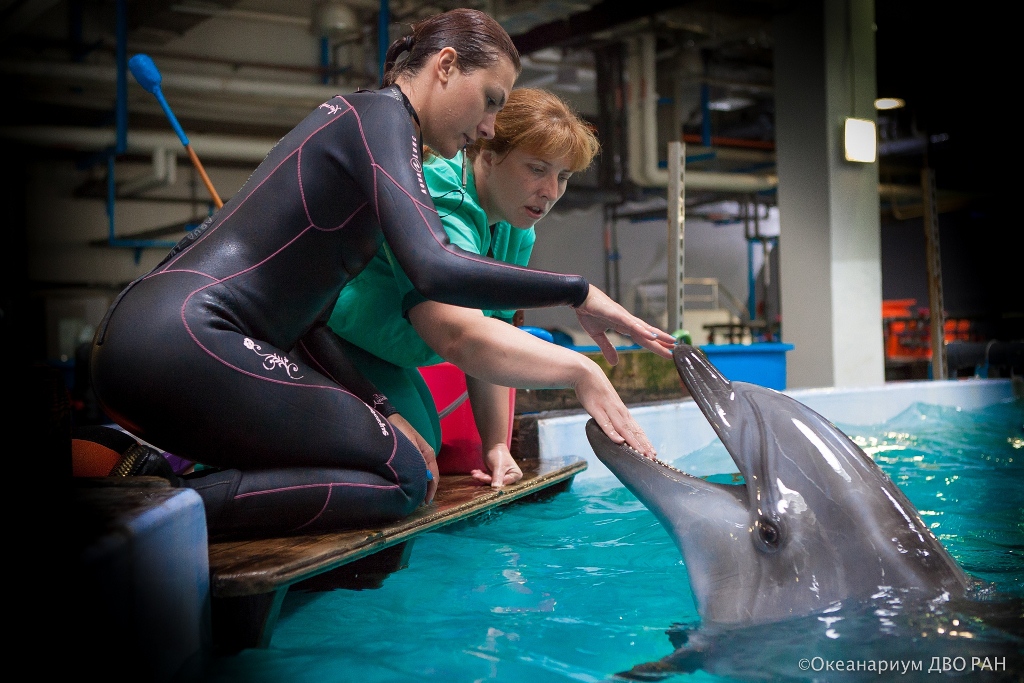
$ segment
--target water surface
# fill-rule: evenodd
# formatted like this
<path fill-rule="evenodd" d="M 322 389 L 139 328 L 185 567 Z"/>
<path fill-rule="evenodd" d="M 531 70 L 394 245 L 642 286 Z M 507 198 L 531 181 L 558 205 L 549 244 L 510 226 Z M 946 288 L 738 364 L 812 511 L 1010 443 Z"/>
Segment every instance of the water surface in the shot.
<path fill-rule="evenodd" d="M 288 593 L 270 647 L 214 659 L 208 673 L 208 681 L 301 682 L 497 681 L 501 682 L 608 681 L 617 673 L 670 655 L 680 640 L 700 626 L 681 555 L 660 523 L 611 476 L 574 483 L 570 490 L 547 501 L 516 504 L 415 539 L 409 567 L 390 576 L 377 590 Z M 1024 600 L 1024 402 L 1017 399 L 972 412 L 918 403 L 886 423 L 869 427 L 838 424 L 896 481 L 952 555 L 971 576 L 984 581 L 1000 606 L 1006 596 Z M 731 674 L 706 670 L 674 674 L 672 680 L 726 682 L 751 679 L 775 666 L 803 681 L 793 663 L 810 641 L 832 627 L 838 652 L 864 657 L 863 643 L 917 642 L 919 632 L 947 637 L 958 615 L 941 611 L 907 623 L 899 606 L 906 596 L 896 596 L 891 616 L 870 605 L 859 625 L 853 606 L 844 606 L 846 622 L 826 623 L 816 617 L 781 628 L 728 634 L 713 643 L 730 663 L 746 663 Z M 1005 643 L 972 621 L 974 651 L 983 655 L 1005 653 Z M 725 450 L 717 440 L 701 451 L 718 462 Z M 735 472 L 723 472 L 709 477 L 720 482 L 738 482 Z M 957 672 L 923 674 L 922 680 L 944 680 Z M 833 673 L 820 680 L 854 680 L 851 676 Z M 1011 612 L 1011 626 L 1021 627 L 1020 612 Z M 878 599 L 892 607 L 893 595 Z M 984 673 L 972 680 L 997 680 Z"/>

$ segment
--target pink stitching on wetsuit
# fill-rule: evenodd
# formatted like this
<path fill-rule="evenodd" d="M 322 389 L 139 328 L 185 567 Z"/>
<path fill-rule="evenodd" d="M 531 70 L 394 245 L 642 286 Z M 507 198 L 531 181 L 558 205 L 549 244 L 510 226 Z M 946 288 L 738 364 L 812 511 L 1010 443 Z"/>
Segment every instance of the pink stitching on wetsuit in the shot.
<path fill-rule="evenodd" d="M 448 248 L 433 230 L 427 229 L 431 236 L 446 251 L 457 257 L 471 261 L 489 264 L 493 262 L 499 266 L 509 268 L 513 270 L 526 271 L 530 269 L 498 260 L 480 258 L 480 255 L 475 255 L 465 251 L 458 252 Z M 415 204 L 421 207 L 428 208 L 420 202 L 389 174 L 385 169 L 375 166 L 376 168 L 380 168 L 380 172 L 391 181 L 396 188 L 403 193 Z M 420 210 L 420 214 L 429 229 L 429 222 Z M 436 214 L 436 208 L 431 207 L 432 212 Z"/>
<path fill-rule="evenodd" d="M 234 499 L 240 499 L 255 496 L 303 489 L 342 486 L 388 490 L 398 488 L 398 484 L 390 484 L 386 486 L 351 482 L 333 482 L 327 483 L 307 484 L 255 491 L 242 494 L 235 494 Z"/>
<path fill-rule="evenodd" d="M 292 532 L 306 527 L 318 520 L 328 508 L 333 494 L 333 489 L 338 486 L 361 488 L 370 488 L 382 490 L 392 490 L 401 488 L 399 484 L 384 486 L 358 483 L 334 482 L 325 484 L 314 484 L 276 488 L 236 495 L 232 498 L 236 500 L 250 497 L 283 492 L 291 490 L 317 488 L 327 487 L 328 493 L 323 505 L 319 511 L 307 521 L 299 526 L 293 527 Z"/>
<path fill-rule="evenodd" d="M 377 168 L 378 166 L 367 139 L 359 112 L 350 104 L 351 111 L 356 121 L 357 128 L 370 164 L 372 168 Z M 379 225 L 381 222 L 380 217 L 379 192 L 376 173 L 374 173 L 372 178 L 373 186 L 372 195 L 374 202 L 374 212 Z"/>
<path fill-rule="evenodd" d="M 329 506 L 333 493 L 333 486 L 329 486 L 327 496 L 321 509 L 306 522 L 295 527 L 291 530 L 292 532 L 300 530 L 310 525 L 322 516 Z"/>
<path fill-rule="evenodd" d="M 189 247 L 199 244 L 231 218 L 235 212 L 246 204 L 253 196 L 260 187 L 271 179 L 289 159 L 298 155 L 307 142 L 315 135 L 328 126 L 342 119 L 345 114 L 355 110 L 347 100 L 338 96 L 349 108 L 338 116 L 329 120 L 314 130 L 291 152 L 284 156 L 278 164 L 267 173 L 266 177 L 257 184 L 226 216 L 218 217 L 217 224 L 212 226 Z M 183 256 L 190 249 L 185 249 L 174 257 L 162 268 L 160 272 L 167 272 L 173 263 Z M 299 191 L 303 192 L 300 178 Z M 146 278 L 156 274 L 155 272 L 148 274 Z M 306 206 L 305 198 L 303 193 L 303 205 Z M 307 210 L 307 218 L 312 222 L 310 217 Z"/>
<path fill-rule="evenodd" d="M 305 353 L 305 355 L 320 373 L 340 386 L 344 386 L 328 369 L 323 366 L 315 356 L 308 348 L 304 341 L 300 339 L 299 345 Z M 385 464 L 392 473 L 396 482 L 399 482 L 400 478 L 392 464 L 397 451 L 397 430 L 392 425 L 392 451 Z M 363 403 L 368 409 L 385 420 L 384 416 L 356 396 L 348 392 Z"/>
<path fill-rule="evenodd" d="M 436 207 L 423 202 L 410 192 L 380 165 L 376 162 L 365 134 L 360 114 L 350 103 L 350 108 L 346 113 L 351 112 L 357 123 L 357 127 L 372 168 L 378 171 L 391 181 L 392 185 L 402 193 L 416 206 L 420 208 L 418 212 L 432 237 L 449 253 L 472 262 L 492 263 L 491 261 L 478 258 L 474 258 L 467 253 L 460 253 L 444 247 L 443 243 L 430 227 L 430 223 L 421 210 L 426 209 L 435 214 L 437 213 Z M 377 173 L 375 172 L 373 177 L 374 183 L 373 195 L 377 220 L 381 225 L 380 206 L 380 192 L 377 186 Z M 498 261 L 497 265 L 509 268 L 515 271 L 525 271 L 530 269 Z M 299 186 L 302 192 L 302 186 L 300 181 Z M 342 101 L 348 101 L 341 97 Z"/>

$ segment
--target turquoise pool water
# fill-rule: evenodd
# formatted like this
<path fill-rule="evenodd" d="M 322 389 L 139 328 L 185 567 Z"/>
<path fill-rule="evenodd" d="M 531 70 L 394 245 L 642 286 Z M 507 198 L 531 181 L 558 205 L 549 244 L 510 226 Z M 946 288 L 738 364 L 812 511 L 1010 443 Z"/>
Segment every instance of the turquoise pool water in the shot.
<path fill-rule="evenodd" d="M 699 622 L 681 555 L 659 523 L 618 481 L 611 477 L 577 481 L 570 490 L 547 501 L 513 505 L 480 518 L 416 539 L 409 567 L 390 576 L 378 590 L 289 593 L 270 646 L 213 660 L 206 681 L 380 682 L 419 681 L 604 681 L 641 663 L 659 660 L 674 651 L 671 635 L 681 624 L 696 627 Z M 1017 399 L 970 412 L 918 403 L 886 423 L 870 427 L 837 425 L 858 442 L 902 488 L 958 562 L 972 576 L 990 582 L 996 596 L 1024 598 L 1024 401 Z M 702 681 L 747 680 L 701 670 L 671 680 Z M 747 637 L 725 642 L 738 653 L 749 647 L 764 653 L 765 642 Z M 725 449 L 716 441 L 703 449 L 708 457 L 719 460 Z M 777 629 L 775 638 L 799 642 L 799 635 Z M 955 672 L 922 674 L 923 680 L 943 680 Z M 734 476 L 724 471 L 713 478 L 728 482 Z M 835 673 L 821 680 L 855 680 Z M 1020 627 L 1020 613 L 1013 612 L 1010 625 Z"/>

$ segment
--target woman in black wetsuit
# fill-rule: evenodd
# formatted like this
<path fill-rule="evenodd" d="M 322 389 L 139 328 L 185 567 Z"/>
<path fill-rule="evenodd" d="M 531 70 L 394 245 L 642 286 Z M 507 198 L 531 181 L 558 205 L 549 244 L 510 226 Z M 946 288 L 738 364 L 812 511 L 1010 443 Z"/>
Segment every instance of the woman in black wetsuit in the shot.
<path fill-rule="evenodd" d="M 480 136 L 492 136 L 494 117 L 510 92 L 521 65 L 510 38 L 494 20 L 475 10 L 453 10 L 422 21 L 388 50 L 389 69 L 383 89 L 336 96 L 318 108 L 280 140 L 235 196 L 178 244 L 154 270 L 129 285 L 115 300 L 97 331 L 90 362 L 94 390 L 106 414 L 126 430 L 159 448 L 210 467 L 184 480 L 203 497 L 210 534 L 268 534 L 382 524 L 403 517 L 433 496 L 438 474 L 431 449 L 345 357 L 339 339 L 325 324 L 341 288 L 366 265 L 383 241 L 419 291 L 429 299 L 476 308 L 516 309 L 571 304 L 592 336 L 605 346 L 604 331 L 612 328 L 668 358 L 673 338 L 627 312 L 581 277 L 527 270 L 471 254 L 450 245 L 425 187 L 420 167 L 423 142 L 448 158 Z M 649 441 L 616 396 L 602 396 L 597 418 L 611 438 L 653 454 Z M 395 67 L 395 57 L 407 51 L 409 56 Z"/>

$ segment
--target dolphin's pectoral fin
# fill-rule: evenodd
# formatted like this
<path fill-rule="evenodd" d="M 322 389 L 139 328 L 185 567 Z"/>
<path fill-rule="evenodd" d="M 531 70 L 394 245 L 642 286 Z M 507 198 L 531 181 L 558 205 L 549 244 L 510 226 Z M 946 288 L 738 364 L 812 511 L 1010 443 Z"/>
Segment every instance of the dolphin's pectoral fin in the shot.
<path fill-rule="evenodd" d="M 678 649 L 671 654 L 659 660 L 636 665 L 628 671 L 617 673 L 614 677 L 628 680 L 651 681 L 656 681 L 680 674 L 694 673 L 704 668 L 704 650 L 685 646 Z"/>
<path fill-rule="evenodd" d="M 690 673 L 688 672 L 681 672 L 667 665 L 659 661 L 638 665 L 627 671 L 621 672 L 614 674 L 614 679 L 620 679 L 636 681 L 659 681 L 672 676 L 682 673 Z"/>
<path fill-rule="evenodd" d="M 713 639 L 707 637 L 707 633 L 698 626 L 681 623 L 675 625 L 667 631 L 671 644 L 676 650 L 659 660 L 636 665 L 629 671 L 618 673 L 614 677 L 630 680 L 655 681 L 676 675 L 696 672 L 704 668 L 707 652 L 713 648 Z"/>
<path fill-rule="evenodd" d="M 678 623 L 669 628 L 666 633 L 673 648 L 677 649 L 693 645 L 693 641 L 700 638 L 701 633 L 699 624 L 692 624 Z"/>

